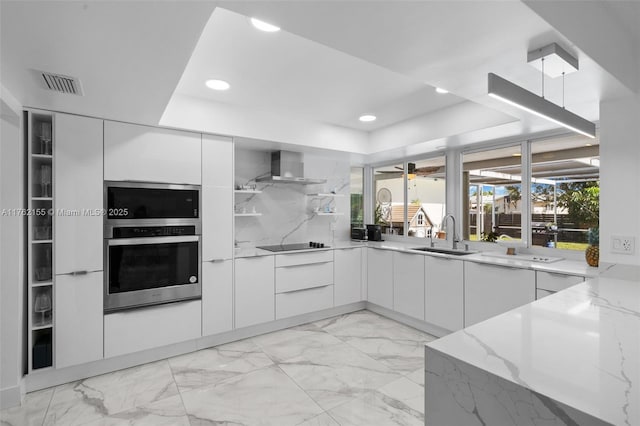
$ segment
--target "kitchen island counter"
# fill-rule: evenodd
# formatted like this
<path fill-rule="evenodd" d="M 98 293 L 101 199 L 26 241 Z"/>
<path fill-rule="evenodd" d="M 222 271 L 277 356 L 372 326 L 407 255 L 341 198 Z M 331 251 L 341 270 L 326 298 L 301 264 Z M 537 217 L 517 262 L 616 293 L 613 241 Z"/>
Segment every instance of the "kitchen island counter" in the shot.
<path fill-rule="evenodd" d="M 640 425 L 640 290 L 640 282 L 600 277 L 588 281 L 449 335 L 426 345 L 426 425 L 460 425 Z"/>

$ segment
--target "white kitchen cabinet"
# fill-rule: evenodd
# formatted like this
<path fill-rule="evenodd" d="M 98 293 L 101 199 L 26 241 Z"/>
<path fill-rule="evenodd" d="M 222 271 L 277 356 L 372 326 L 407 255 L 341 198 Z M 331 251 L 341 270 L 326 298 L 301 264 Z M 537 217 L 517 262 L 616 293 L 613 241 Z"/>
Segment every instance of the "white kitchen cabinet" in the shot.
<path fill-rule="evenodd" d="M 260 256 L 262 257 L 240 258 L 235 260 L 235 327 L 239 328 L 275 320 L 275 293 L 274 270 L 274 256 Z"/>
<path fill-rule="evenodd" d="M 537 289 L 536 292 L 536 300 L 549 296 L 555 293 L 555 292 L 550 291 L 542 289 Z"/>
<path fill-rule="evenodd" d="M 203 262 L 202 267 L 202 335 L 206 336 L 233 330 L 233 261 L 227 260 L 225 261 Z"/>
<path fill-rule="evenodd" d="M 367 253 L 368 273 L 367 301 L 389 309 L 393 309 L 393 252 L 388 250 L 384 250 L 369 248 Z"/>
<path fill-rule="evenodd" d="M 393 252 L 393 310 L 424 321 L 424 307 L 425 277 L 424 260 L 425 256 L 421 254 L 410 254 L 398 252 Z"/>
<path fill-rule="evenodd" d="M 154 182 L 201 185 L 202 181 L 201 170 L 202 147 L 200 134 L 111 121 L 104 121 L 104 180 L 125 181 L 132 180 Z"/>
<path fill-rule="evenodd" d="M 464 328 L 464 261 L 443 257 L 425 256 L 425 321 L 449 331 L 455 331 Z"/>
<path fill-rule="evenodd" d="M 231 259 L 233 254 L 234 237 L 233 232 L 233 192 L 231 187 L 223 187 L 203 186 L 201 190 L 202 222 L 202 261 Z"/>
<path fill-rule="evenodd" d="M 542 289 L 551 292 L 555 292 L 563 290 L 584 281 L 584 277 L 582 276 L 555 273 L 540 271 L 536 271 L 536 287 L 538 290 Z"/>
<path fill-rule="evenodd" d="M 199 338 L 202 332 L 202 323 L 201 314 L 202 308 L 201 299 L 181 302 L 166 304 L 116 312 L 104 316 L 104 352 L 105 358 L 146 350 Z"/>
<path fill-rule="evenodd" d="M 98 119 L 62 114 L 55 114 L 55 142 L 54 146 L 55 168 L 55 207 L 60 213 L 55 216 L 55 274 L 62 274 L 80 271 L 95 271 L 103 269 L 103 217 L 101 213 L 103 206 L 103 121 Z"/>
<path fill-rule="evenodd" d="M 275 281 L 276 285 L 275 289 L 276 293 L 281 293 L 305 289 L 309 288 L 326 286 L 333 284 L 333 262 L 328 262 L 280 267 L 276 267 Z"/>
<path fill-rule="evenodd" d="M 535 272 L 530 270 L 471 262 L 467 261 L 464 265 L 465 309 L 465 327 L 469 326 L 523 305 L 535 301 L 536 295 Z"/>
<path fill-rule="evenodd" d="M 280 319 L 331 308 L 333 307 L 333 285 L 327 285 L 325 286 L 276 294 L 276 319 Z"/>
<path fill-rule="evenodd" d="M 99 271 L 76 275 L 57 275 L 56 280 L 55 299 L 54 303 L 55 315 L 55 368 L 62 368 L 102 359 L 103 355 L 103 273 Z"/>
<path fill-rule="evenodd" d="M 202 135 L 202 186 L 211 186 L 232 188 L 234 175 L 233 167 L 234 161 L 234 147 L 232 139 L 224 136 L 210 135 Z"/>
<path fill-rule="evenodd" d="M 362 291 L 362 248 L 348 248 L 346 249 L 338 249 L 334 250 L 334 305 L 338 306 L 358 302 L 363 300 Z"/>

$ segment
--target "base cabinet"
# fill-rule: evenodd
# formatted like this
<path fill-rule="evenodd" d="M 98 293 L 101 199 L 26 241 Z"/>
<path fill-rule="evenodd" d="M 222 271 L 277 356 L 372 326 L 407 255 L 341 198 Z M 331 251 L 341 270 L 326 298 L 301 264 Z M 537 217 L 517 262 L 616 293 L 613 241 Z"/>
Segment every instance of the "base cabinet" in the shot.
<path fill-rule="evenodd" d="M 424 320 L 424 313 L 425 271 L 424 266 L 425 256 L 421 254 L 410 254 L 398 252 L 393 252 L 393 310 L 420 320 Z"/>
<path fill-rule="evenodd" d="M 464 300 L 465 306 L 465 327 L 469 326 L 536 300 L 536 293 L 535 272 L 530 270 L 469 262 L 465 262 L 464 268 L 465 284 Z"/>
<path fill-rule="evenodd" d="M 343 305 L 358 302 L 363 300 L 362 293 L 362 267 L 361 269 L 363 248 L 349 248 L 334 251 L 334 298 L 335 306 Z"/>
<path fill-rule="evenodd" d="M 275 299 L 274 256 L 265 256 L 263 257 L 241 258 L 235 260 L 235 327 L 240 328 L 275 320 Z"/>
<path fill-rule="evenodd" d="M 230 259 L 226 261 L 203 262 L 202 267 L 202 335 L 206 336 L 229 331 L 233 329 L 233 263 Z"/>
<path fill-rule="evenodd" d="M 367 253 L 368 273 L 368 294 L 367 301 L 389 309 L 393 309 L 393 252 L 388 250 L 373 249 L 369 248 Z"/>
<path fill-rule="evenodd" d="M 540 271 L 536 271 L 536 298 L 539 299 L 570 287 L 584 281 L 584 277 L 580 276 L 555 273 Z"/>
<path fill-rule="evenodd" d="M 105 358 L 142 351 L 198 338 L 201 336 L 201 315 L 202 305 L 200 300 L 187 301 L 147 307 L 128 311 L 115 312 L 104 316 L 104 350 Z"/>
<path fill-rule="evenodd" d="M 425 321 L 434 325 L 450 331 L 455 331 L 464 328 L 464 262 L 460 260 L 430 256 L 425 256 Z"/>
<path fill-rule="evenodd" d="M 319 287 L 296 291 L 276 294 L 276 319 L 280 319 L 322 310 L 332 308 L 333 306 L 333 297 L 334 285 L 326 285 L 328 286 Z"/>
<path fill-rule="evenodd" d="M 62 368 L 98 360 L 103 358 L 103 275 L 102 271 L 76 275 L 67 274 L 56 276 L 55 305 L 55 368 Z"/>

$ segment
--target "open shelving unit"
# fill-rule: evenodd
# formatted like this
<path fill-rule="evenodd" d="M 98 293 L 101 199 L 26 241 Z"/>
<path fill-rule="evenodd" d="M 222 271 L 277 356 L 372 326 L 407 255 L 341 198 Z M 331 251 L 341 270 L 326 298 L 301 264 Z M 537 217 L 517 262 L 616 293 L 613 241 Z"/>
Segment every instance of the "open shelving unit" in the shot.
<path fill-rule="evenodd" d="M 312 197 L 344 197 L 344 194 L 332 193 L 309 193 L 311 194 L 306 194 L 307 196 Z"/>
<path fill-rule="evenodd" d="M 27 309 L 28 315 L 28 368 L 29 372 L 54 367 L 54 322 L 53 307 L 55 283 L 54 258 L 54 188 L 53 127 L 54 123 L 53 114 L 25 111 L 25 119 L 28 124 L 26 128 L 27 166 L 27 223 L 28 243 L 27 247 L 28 285 Z"/>

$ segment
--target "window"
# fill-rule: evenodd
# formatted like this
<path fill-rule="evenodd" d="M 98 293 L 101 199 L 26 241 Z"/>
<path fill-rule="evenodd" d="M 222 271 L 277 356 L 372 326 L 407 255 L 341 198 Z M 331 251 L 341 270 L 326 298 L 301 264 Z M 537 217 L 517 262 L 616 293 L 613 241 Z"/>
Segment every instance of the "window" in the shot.
<path fill-rule="evenodd" d="M 394 165 L 374 168 L 373 172 L 374 206 L 374 223 L 382 226 L 382 233 L 387 234 L 404 235 L 404 165 L 402 163 Z"/>
<path fill-rule="evenodd" d="M 533 246 L 553 247 L 562 249 L 583 250 L 587 247 L 587 229 L 598 226 L 599 216 L 599 142 L 576 134 L 545 140 L 531 142 L 532 164 L 531 195 L 531 242 Z"/>
<path fill-rule="evenodd" d="M 364 211 L 363 192 L 364 194 L 363 185 L 364 169 L 361 167 L 352 167 L 350 173 L 350 189 L 351 223 L 351 227 L 364 227 Z"/>
<path fill-rule="evenodd" d="M 405 163 L 375 168 L 373 175 L 375 198 L 375 223 L 382 225 L 383 233 L 390 234 L 424 238 L 442 231 L 441 222 L 446 213 L 446 192 L 445 169 L 446 159 L 445 155 L 433 158 L 413 161 Z M 408 197 L 405 201 L 405 190 Z"/>
<path fill-rule="evenodd" d="M 433 158 L 426 159 L 408 163 L 407 185 L 408 203 L 407 209 L 408 235 L 427 239 L 433 232 L 434 238 L 438 232 L 442 232 L 441 225 L 442 218 L 446 215 L 446 192 L 445 169 L 446 159 L 445 155 Z"/>
<path fill-rule="evenodd" d="M 492 241 L 496 239 L 507 240 L 520 240 L 522 236 L 522 167 L 521 160 L 522 154 L 520 145 L 511 146 L 477 152 L 463 154 L 463 228 L 463 239 Z"/>

